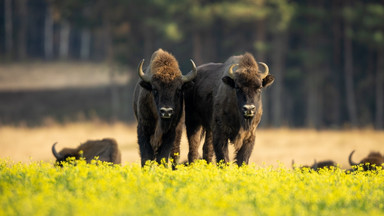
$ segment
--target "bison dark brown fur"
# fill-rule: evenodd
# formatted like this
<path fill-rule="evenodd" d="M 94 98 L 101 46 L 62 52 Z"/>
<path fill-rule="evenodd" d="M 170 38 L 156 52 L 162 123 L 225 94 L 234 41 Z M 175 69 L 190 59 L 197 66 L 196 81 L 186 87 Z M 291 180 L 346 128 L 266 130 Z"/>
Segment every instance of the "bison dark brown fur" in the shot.
<path fill-rule="evenodd" d="M 205 142 L 203 148 L 203 158 L 209 162 L 212 161 L 214 149 L 217 162 L 222 161 L 229 162 L 228 151 L 228 140 L 234 144 L 236 153 L 236 161 L 238 165 L 248 164 L 250 156 L 254 147 L 256 129 L 260 121 L 262 113 L 262 108 L 261 93 L 264 88 L 272 84 L 274 80 L 274 76 L 268 75 L 268 68 L 264 63 L 257 63 L 251 54 L 247 53 L 243 55 L 230 57 L 225 63 L 210 63 L 202 65 L 198 67 L 198 74 L 194 81 L 194 87 L 186 91 L 185 105 L 186 103 L 186 125 L 189 148 L 188 159 L 190 163 L 199 158 L 198 149 L 202 135 L 205 131 Z M 265 72 L 261 73 L 258 64 L 260 64 L 265 68 Z"/>
<path fill-rule="evenodd" d="M 383 166 L 384 164 L 384 158 L 381 154 L 380 152 L 370 152 L 367 157 L 364 158 L 358 163 L 353 162 L 352 157 L 353 153 L 354 155 L 355 150 L 354 150 L 350 153 L 349 158 L 349 162 L 351 166 L 355 166 L 360 165 L 362 166 L 364 171 L 373 170 L 375 169 L 375 166 Z"/>
<path fill-rule="evenodd" d="M 317 171 L 321 169 L 326 169 L 324 168 L 330 169 L 332 167 L 337 167 L 337 163 L 332 160 L 326 160 L 317 162 L 316 159 L 314 163 L 314 164 L 310 166 L 306 165 L 298 167 L 301 169 L 304 168 L 309 168 L 315 171 Z M 295 168 L 295 164 L 293 160 L 292 163 L 292 167 Z"/>
<path fill-rule="evenodd" d="M 107 162 L 111 162 L 115 164 L 121 164 L 121 154 L 117 143 L 114 139 L 106 138 L 101 140 L 90 140 L 82 144 L 76 148 L 65 148 L 58 152 L 57 152 L 55 147 L 57 143 L 53 144 L 52 148 L 52 152 L 58 162 L 65 161 L 70 157 L 74 157 L 76 159 L 80 159 L 80 157 L 85 158 L 86 162 L 89 163 L 98 156 L 98 160 Z"/>
<path fill-rule="evenodd" d="M 174 56 L 167 52 L 160 49 L 152 54 L 149 65 L 144 73 L 142 69 L 144 59 L 140 64 L 138 68 L 138 72 L 141 79 L 136 86 L 134 94 L 134 111 L 138 124 L 137 129 L 138 141 L 142 167 L 149 160 L 156 160 L 159 164 L 163 158 L 167 161 L 170 155 L 176 163 L 178 159 L 180 151 L 180 143 L 184 118 L 184 100 L 183 91 L 190 84 L 192 79 L 196 76 L 196 67 L 191 59 L 193 70 L 184 77 L 179 68 L 178 63 Z"/>

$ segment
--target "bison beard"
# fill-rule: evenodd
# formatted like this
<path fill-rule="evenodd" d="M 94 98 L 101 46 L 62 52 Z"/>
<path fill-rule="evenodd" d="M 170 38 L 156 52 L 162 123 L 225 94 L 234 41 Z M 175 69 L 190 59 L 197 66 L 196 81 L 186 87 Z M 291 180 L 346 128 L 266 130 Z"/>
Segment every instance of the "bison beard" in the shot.
<path fill-rule="evenodd" d="M 251 126 L 253 121 L 253 117 L 245 117 L 241 118 L 241 125 L 243 126 L 244 130 L 249 130 L 250 126 Z"/>
<path fill-rule="evenodd" d="M 173 129 L 173 128 L 177 127 L 178 122 L 180 121 L 181 115 L 179 115 L 183 112 L 182 105 L 180 108 L 176 109 L 178 111 L 170 118 L 160 118 L 160 128 L 162 132 L 162 133 L 166 133 Z M 178 103 L 183 104 L 183 100 L 182 100 Z M 182 97 L 181 99 L 183 99 Z"/>

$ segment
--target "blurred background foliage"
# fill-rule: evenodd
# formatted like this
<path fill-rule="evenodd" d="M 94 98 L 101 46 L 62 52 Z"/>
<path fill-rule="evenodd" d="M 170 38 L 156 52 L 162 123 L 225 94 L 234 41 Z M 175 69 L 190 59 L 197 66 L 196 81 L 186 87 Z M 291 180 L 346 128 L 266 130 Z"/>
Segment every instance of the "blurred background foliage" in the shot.
<path fill-rule="evenodd" d="M 198 65 L 209 62 L 224 62 L 229 56 L 251 52 L 258 61 L 266 62 L 270 67 L 271 72 L 276 78 L 275 84 L 264 92 L 264 113 L 262 121 L 262 127 L 280 127 L 284 126 L 322 128 L 369 127 L 384 128 L 384 0 L 363 1 L 333 0 L 304 1 L 276 0 L 142 0 L 0 0 L 0 55 L 2 64 L 36 60 L 50 61 L 63 60 L 93 62 L 105 62 L 112 67 L 123 65 L 134 68 L 142 58 L 149 59 L 154 50 L 162 48 L 173 53 L 179 61 L 182 70 L 185 74 L 190 67 L 188 59 L 192 58 Z M 129 103 L 120 108 L 119 101 L 130 101 L 135 78 L 125 88 L 126 95 L 112 96 L 120 88 L 111 86 L 112 105 L 103 118 L 131 121 L 132 112 L 120 114 L 121 110 L 131 109 Z M 136 78 L 135 69 L 129 71 Z"/>

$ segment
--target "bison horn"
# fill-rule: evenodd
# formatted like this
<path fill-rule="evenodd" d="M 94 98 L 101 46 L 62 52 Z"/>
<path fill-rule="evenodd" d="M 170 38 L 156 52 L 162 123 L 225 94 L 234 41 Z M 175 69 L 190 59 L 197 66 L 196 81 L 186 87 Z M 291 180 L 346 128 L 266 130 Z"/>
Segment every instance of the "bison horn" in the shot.
<path fill-rule="evenodd" d="M 192 71 L 187 74 L 188 75 L 182 76 L 182 79 L 183 83 L 189 82 L 190 81 L 194 79 L 197 75 L 197 69 L 195 64 L 193 60 L 191 58 L 190 60 L 192 64 L 192 68 L 193 67 Z"/>
<path fill-rule="evenodd" d="M 263 66 L 265 69 L 266 70 L 262 73 L 258 72 L 261 74 L 261 78 L 264 79 L 269 73 L 269 69 L 268 65 L 262 62 L 259 62 L 259 64 Z"/>
<path fill-rule="evenodd" d="M 58 143 L 56 142 L 55 142 L 52 147 L 52 152 L 55 157 L 55 158 L 59 160 L 63 158 L 63 156 L 58 153 L 55 148 L 55 145 Z"/>
<path fill-rule="evenodd" d="M 318 168 L 318 164 L 315 158 L 314 163 L 312 167 L 313 170 L 317 170 Z"/>
<path fill-rule="evenodd" d="M 142 68 L 144 63 L 144 58 L 140 63 L 137 70 L 138 70 L 139 77 L 144 81 L 146 82 L 150 82 L 151 81 L 151 77 L 148 75 L 144 73 Z"/>
<path fill-rule="evenodd" d="M 354 162 L 352 160 L 352 155 L 354 154 L 355 150 L 354 150 L 350 153 L 349 158 L 349 162 L 351 166 L 355 166 L 359 164 Z"/>
<path fill-rule="evenodd" d="M 238 64 L 232 64 L 229 68 L 228 73 L 229 77 L 233 79 L 235 78 L 234 75 L 233 68 L 236 66 L 238 66 Z"/>

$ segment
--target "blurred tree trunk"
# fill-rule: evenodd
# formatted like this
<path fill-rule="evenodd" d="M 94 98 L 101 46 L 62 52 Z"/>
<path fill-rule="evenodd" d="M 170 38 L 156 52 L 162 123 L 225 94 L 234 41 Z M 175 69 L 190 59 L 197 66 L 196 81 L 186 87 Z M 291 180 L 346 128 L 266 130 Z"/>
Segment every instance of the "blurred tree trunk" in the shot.
<path fill-rule="evenodd" d="M 341 96 L 340 91 L 341 93 L 340 76 L 338 71 L 342 71 L 342 65 L 339 63 L 342 62 L 341 54 L 341 50 L 342 44 L 341 46 L 342 34 L 342 28 L 341 24 L 342 24 L 341 16 L 337 15 L 340 13 L 341 7 L 340 0 L 333 0 L 332 3 L 332 10 L 334 15 L 333 18 L 332 26 L 333 38 L 332 36 L 333 44 L 333 57 L 331 69 L 333 73 L 329 76 L 333 78 L 330 80 L 332 86 L 331 90 L 332 92 L 330 96 L 331 111 L 326 114 L 330 115 L 330 119 L 331 125 L 339 127 L 341 123 Z"/>
<path fill-rule="evenodd" d="M 193 43 L 192 49 L 193 55 L 193 59 L 195 62 L 197 66 L 203 64 L 202 51 L 202 44 L 201 35 L 200 31 L 196 30 L 197 31 L 193 31 L 192 39 Z"/>
<path fill-rule="evenodd" d="M 215 25 L 214 25 L 213 29 L 208 29 L 210 30 L 205 31 L 204 44 L 204 56 L 205 62 L 216 62 L 217 58 L 217 51 L 218 47 L 217 46 L 218 42 L 216 41 L 220 40 L 219 36 L 215 37 L 215 33 L 216 31 L 220 31 L 217 26 L 219 25 L 217 24 Z"/>
<path fill-rule="evenodd" d="M 288 44 L 288 32 L 284 31 L 285 32 L 279 32 L 275 33 L 273 40 L 273 44 L 272 61 L 271 70 L 273 70 L 273 74 L 275 77 L 275 85 L 271 88 L 272 92 L 272 99 L 271 103 L 272 107 L 272 125 L 275 127 L 281 127 L 284 120 L 283 117 L 283 109 L 284 99 L 283 92 L 284 88 L 283 81 L 283 72 L 285 68 L 285 58 L 287 50 Z"/>
<path fill-rule="evenodd" d="M 60 29 L 60 35 L 59 54 L 59 58 L 64 60 L 68 59 L 69 55 L 70 36 L 70 29 L 71 31 L 70 24 L 66 21 L 62 21 Z"/>
<path fill-rule="evenodd" d="M 28 15 L 27 0 L 17 0 L 17 15 L 19 20 L 19 24 L 17 30 L 17 46 L 18 44 L 17 51 L 17 56 L 19 60 L 25 60 L 27 56 L 27 35 L 28 19 Z"/>
<path fill-rule="evenodd" d="M 100 61 L 105 60 L 106 53 L 105 42 L 105 37 L 103 28 L 97 28 L 99 29 L 95 29 L 94 36 L 94 48 L 93 46 L 94 51 L 91 56 L 93 58 L 96 60 Z"/>
<path fill-rule="evenodd" d="M 326 34 L 323 30 L 322 32 L 318 26 L 317 29 L 312 31 L 308 30 L 303 41 L 306 47 L 305 52 L 307 53 L 305 62 L 304 63 L 306 78 L 305 84 L 306 88 L 306 117 L 305 121 L 306 127 L 313 128 L 319 128 L 322 117 L 322 109 L 323 105 L 322 100 L 324 91 L 320 92 L 320 86 L 325 86 L 323 82 L 324 78 L 328 72 L 326 65 L 327 65 L 321 49 L 326 43 L 324 37 Z M 307 14 L 306 17 L 308 23 L 318 23 L 320 18 L 312 14 Z M 325 11 L 324 6 L 322 1 L 317 1 L 316 3 L 312 3 L 310 7 L 314 7 L 318 11 Z"/>
<path fill-rule="evenodd" d="M 349 23 L 345 23 L 344 28 L 344 53 L 345 57 L 344 62 L 344 74 L 347 105 L 347 110 L 349 118 L 350 123 L 352 127 L 357 127 L 358 125 L 357 110 L 354 90 L 354 86 L 353 73 L 354 69 L 353 60 L 353 47 L 352 40 L 348 34 L 348 32 L 351 28 Z"/>
<path fill-rule="evenodd" d="M 306 109 L 306 127 L 313 128 L 317 128 L 318 126 L 318 109 L 319 105 L 318 100 L 319 97 L 318 92 L 318 86 L 317 88 L 318 82 L 318 78 L 316 74 L 319 71 L 315 71 L 313 67 L 310 66 L 305 69 L 308 74 L 307 75 L 306 83 L 307 95 L 306 104 L 307 102 Z"/>
<path fill-rule="evenodd" d="M 267 32 L 266 31 L 265 21 L 263 18 L 262 20 L 258 20 L 256 23 L 256 27 L 253 31 L 254 44 L 253 49 L 254 50 L 257 61 L 262 61 L 262 62 L 266 61 L 266 52 L 265 48 Z"/>
<path fill-rule="evenodd" d="M 323 97 L 320 90 L 320 86 L 322 86 L 322 82 L 326 67 L 321 67 L 322 70 L 314 65 L 311 65 L 306 67 L 307 76 L 305 84 L 307 87 L 307 95 L 306 104 L 307 102 L 306 111 L 306 122 L 305 120 L 306 127 L 313 128 L 319 128 L 322 126 L 321 121 L 322 117 Z M 313 52 L 317 52 L 314 49 Z"/>
<path fill-rule="evenodd" d="M 119 94 L 118 87 L 116 83 L 116 66 L 114 60 L 115 56 L 115 52 L 112 39 L 112 32 L 109 14 L 105 14 L 102 27 L 105 40 L 106 59 L 107 59 L 108 64 L 109 68 L 110 88 L 111 99 L 110 103 L 111 111 L 111 122 L 113 123 L 117 121 L 119 116 L 119 106 L 120 108 Z"/>
<path fill-rule="evenodd" d="M 6 57 L 7 55 L 10 59 L 12 57 L 13 45 L 13 28 L 12 9 L 12 0 L 5 0 L 4 5 L 4 10 L 5 38 L 5 45 Z"/>
<path fill-rule="evenodd" d="M 91 33 L 89 29 L 85 28 L 84 27 L 81 31 L 81 37 L 80 54 L 80 59 L 84 61 L 87 60 L 89 60 L 90 56 L 90 52 L 91 38 Z"/>
<path fill-rule="evenodd" d="M 112 63 L 110 64 L 109 65 L 109 72 L 110 84 L 111 102 L 111 122 L 113 123 L 117 121 L 119 116 L 120 109 L 119 92 L 118 87 L 116 83 L 116 69 L 114 64 Z"/>
<path fill-rule="evenodd" d="M 384 48 L 380 47 L 378 50 L 377 58 L 376 79 L 376 104 L 375 127 L 378 129 L 383 129 L 384 127 Z"/>
<path fill-rule="evenodd" d="M 53 13 L 52 8 L 49 4 L 47 7 L 47 12 L 45 17 L 44 30 L 44 55 L 46 60 L 52 60 L 53 58 L 53 46 L 54 42 L 53 37 L 54 37 L 53 20 Z"/>
<path fill-rule="evenodd" d="M 253 45 L 256 61 L 260 62 L 264 62 L 268 65 L 269 64 L 266 60 L 266 50 L 264 49 L 266 42 L 266 34 L 265 20 L 264 19 L 260 20 L 259 20 L 255 23 L 255 27 L 253 31 L 253 39 L 254 43 Z M 263 114 L 262 119 L 260 123 L 260 126 L 268 126 L 270 125 L 270 121 L 269 114 L 270 113 L 269 102 L 268 97 L 269 99 L 270 92 L 268 89 L 267 91 L 263 91 L 262 101 L 263 107 Z"/>
<path fill-rule="evenodd" d="M 151 28 L 149 27 L 145 27 L 144 30 L 144 37 L 143 35 L 144 41 L 144 56 L 150 58 L 152 54 L 155 50 L 154 49 L 154 38 L 153 36 L 154 34 Z"/>

